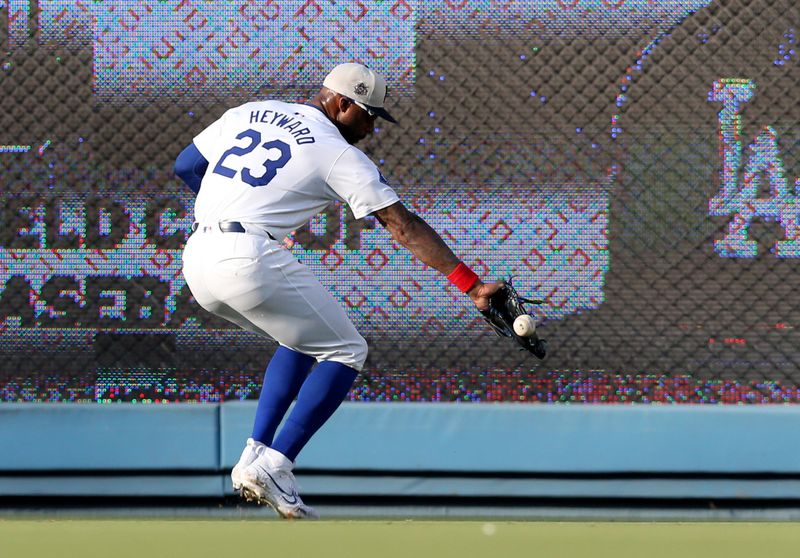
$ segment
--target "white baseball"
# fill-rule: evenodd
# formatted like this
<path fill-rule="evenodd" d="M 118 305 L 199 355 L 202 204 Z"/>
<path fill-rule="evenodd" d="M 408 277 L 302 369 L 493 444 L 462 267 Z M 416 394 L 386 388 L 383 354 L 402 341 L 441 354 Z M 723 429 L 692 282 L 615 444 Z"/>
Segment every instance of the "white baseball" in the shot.
<path fill-rule="evenodd" d="M 519 316 L 514 320 L 513 327 L 516 334 L 522 337 L 530 337 L 535 333 L 536 323 L 532 316 L 525 314 Z"/>

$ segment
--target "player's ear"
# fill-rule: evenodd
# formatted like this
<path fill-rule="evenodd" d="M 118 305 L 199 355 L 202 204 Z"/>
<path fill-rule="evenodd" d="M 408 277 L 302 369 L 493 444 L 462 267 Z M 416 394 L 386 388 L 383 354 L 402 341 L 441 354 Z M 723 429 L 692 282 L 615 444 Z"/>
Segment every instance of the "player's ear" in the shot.
<path fill-rule="evenodd" d="M 346 112 L 350 107 L 353 103 L 350 99 L 344 96 L 340 96 L 338 100 L 338 105 L 340 112 Z"/>

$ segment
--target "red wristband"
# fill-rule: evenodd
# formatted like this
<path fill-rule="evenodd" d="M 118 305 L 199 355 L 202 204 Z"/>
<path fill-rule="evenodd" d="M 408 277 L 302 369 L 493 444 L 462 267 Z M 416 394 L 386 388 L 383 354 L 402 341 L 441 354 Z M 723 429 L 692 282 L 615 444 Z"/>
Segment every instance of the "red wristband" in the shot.
<path fill-rule="evenodd" d="M 468 267 L 463 262 L 458 264 L 454 270 L 446 278 L 457 287 L 461 292 L 466 293 L 472 288 L 479 279 L 477 275 Z"/>

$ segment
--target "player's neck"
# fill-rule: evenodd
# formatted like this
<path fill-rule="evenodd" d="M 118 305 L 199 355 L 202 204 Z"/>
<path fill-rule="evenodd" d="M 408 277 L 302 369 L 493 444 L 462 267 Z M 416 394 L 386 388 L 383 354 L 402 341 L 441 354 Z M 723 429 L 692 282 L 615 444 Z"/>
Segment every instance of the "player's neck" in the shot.
<path fill-rule="evenodd" d="M 307 103 L 308 105 L 316 108 L 322 112 L 331 122 L 335 122 L 335 119 L 325 104 L 325 98 L 320 92 Z"/>

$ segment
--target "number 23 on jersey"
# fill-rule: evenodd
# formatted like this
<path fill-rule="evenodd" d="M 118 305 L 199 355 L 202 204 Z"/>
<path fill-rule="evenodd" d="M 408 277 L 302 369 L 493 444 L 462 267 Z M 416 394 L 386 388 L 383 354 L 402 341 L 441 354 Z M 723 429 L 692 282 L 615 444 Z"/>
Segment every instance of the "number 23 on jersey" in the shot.
<path fill-rule="evenodd" d="M 249 129 L 237 135 L 235 139 L 249 139 L 249 144 L 242 146 L 234 146 L 224 152 L 214 168 L 213 172 L 228 178 L 234 178 L 237 172 L 241 172 L 241 180 L 253 187 L 267 185 L 276 175 L 278 170 L 286 165 L 291 157 L 291 150 L 288 144 L 280 140 L 273 140 L 261 143 L 262 137 L 258 131 Z M 254 177 L 253 172 L 258 173 L 259 169 L 243 168 L 239 171 L 226 166 L 226 160 L 230 157 L 239 157 L 250 153 L 259 147 L 264 153 L 264 159 L 262 163 L 264 171 Z M 272 159 L 275 155 L 274 149 L 281 153 L 277 159 Z"/>

